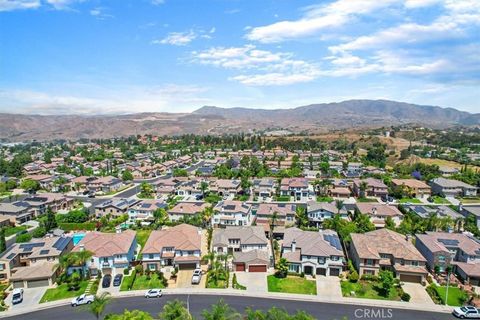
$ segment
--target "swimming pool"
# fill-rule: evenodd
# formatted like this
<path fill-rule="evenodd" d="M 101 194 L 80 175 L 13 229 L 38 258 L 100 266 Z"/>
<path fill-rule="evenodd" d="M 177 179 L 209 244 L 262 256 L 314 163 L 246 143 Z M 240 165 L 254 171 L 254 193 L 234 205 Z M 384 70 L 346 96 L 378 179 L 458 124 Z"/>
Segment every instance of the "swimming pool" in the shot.
<path fill-rule="evenodd" d="M 85 233 L 77 233 L 72 236 L 73 240 L 73 244 L 76 245 L 85 237 Z"/>

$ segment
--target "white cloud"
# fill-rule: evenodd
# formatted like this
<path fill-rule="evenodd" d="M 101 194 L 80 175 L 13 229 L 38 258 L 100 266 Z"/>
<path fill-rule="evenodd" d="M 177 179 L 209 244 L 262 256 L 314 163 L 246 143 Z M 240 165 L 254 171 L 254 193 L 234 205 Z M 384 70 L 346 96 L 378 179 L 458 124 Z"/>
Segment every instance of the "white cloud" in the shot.
<path fill-rule="evenodd" d="M 71 5 L 72 5 L 79 2 L 83 2 L 86 0 L 46 0 L 46 4 L 47 3 L 57 10 L 71 10 Z"/>
<path fill-rule="evenodd" d="M 9 11 L 25 9 L 36 9 L 40 7 L 41 5 L 40 0 L 0 0 L 0 12 L 3 11 Z"/>
<path fill-rule="evenodd" d="M 346 24 L 353 16 L 358 15 L 365 14 L 387 7 L 392 4 L 398 2 L 398 0 L 357 0 L 353 1 L 349 0 L 338 0 L 327 5 L 318 5 L 306 7 L 304 16 L 298 20 L 277 22 L 269 25 L 252 28 L 246 36 L 249 40 L 259 41 L 265 43 L 269 43 L 280 42 L 286 40 L 312 36 L 324 29 L 337 27 Z"/>
<path fill-rule="evenodd" d="M 198 35 L 192 30 L 191 30 L 187 32 L 173 32 L 168 34 L 165 38 L 158 40 L 154 40 L 150 43 L 155 44 L 167 44 L 179 46 L 184 46 L 188 44 L 192 41 L 197 38 Z"/>
<path fill-rule="evenodd" d="M 165 3 L 165 0 L 151 0 L 151 3 L 154 5 L 161 5 Z"/>
<path fill-rule="evenodd" d="M 430 6 L 438 4 L 444 1 L 442 0 L 406 0 L 405 3 L 405 7 L 410 9 L 421 8 Z"/>
<path fill-rule="evenodd" d="M 101 7 L 97 7 L 95 8 L 90 10 L 90 15 L 91 15 L 97 18 L 97 19 L 104 20 L 108 18 L 113 18 L 114 16 L 105 12 L 105 8 Z"/>

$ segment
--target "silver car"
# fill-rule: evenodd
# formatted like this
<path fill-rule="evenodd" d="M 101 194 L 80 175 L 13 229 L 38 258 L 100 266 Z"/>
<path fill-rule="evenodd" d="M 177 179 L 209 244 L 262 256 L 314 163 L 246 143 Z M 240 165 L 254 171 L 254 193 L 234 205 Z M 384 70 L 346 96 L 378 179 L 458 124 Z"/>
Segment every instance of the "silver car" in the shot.
<path fill-rule="evenodd" d="M 201 269 L 195 269 L 193 273 L 191 283 L 194 284 L 199 284 L 201 280 L 202 274 L 202 273 Z"/>
<path fill-rule="evenodd" d="M 147 291 L 146 291 L 144 296 L 147 298 L 158 298 L 162 296 L 162 290 L 160 289 L 151 289 Z"/>

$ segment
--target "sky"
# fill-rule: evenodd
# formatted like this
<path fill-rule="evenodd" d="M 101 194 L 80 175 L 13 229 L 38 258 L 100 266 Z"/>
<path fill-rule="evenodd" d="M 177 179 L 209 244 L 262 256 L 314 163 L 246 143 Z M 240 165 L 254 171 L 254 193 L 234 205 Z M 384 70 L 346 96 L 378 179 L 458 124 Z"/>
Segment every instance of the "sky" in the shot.
<path fill-rule="evenodd" d="M 34 114 L 115 114 L 145 112 L 190 112 L 203 106 L 266 108 L 288 108 L 315 103 L 336 102 L 352 99 L 384 99 L 455 108 L 471 112 L 480 112 L 480 0 L 344 0 L 316 1 L 294 0 L 11 0 L 0 0 L 0 112 Z"/>

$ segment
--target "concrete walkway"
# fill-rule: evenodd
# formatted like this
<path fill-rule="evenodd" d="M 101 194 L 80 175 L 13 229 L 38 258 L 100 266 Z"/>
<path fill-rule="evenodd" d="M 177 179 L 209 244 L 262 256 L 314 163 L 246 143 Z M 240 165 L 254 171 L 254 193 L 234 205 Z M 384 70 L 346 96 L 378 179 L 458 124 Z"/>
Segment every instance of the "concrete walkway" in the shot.
<path fill-rule="evenodd" d="M 403 290 L 411 296 L 410 302 L 415 303 L 434 306 L 435 304 L 432 300 L 428 294 L 425 289 L 425 287 L 418 283 L 411 283 L 405 282 L 402 286 Z"/>

